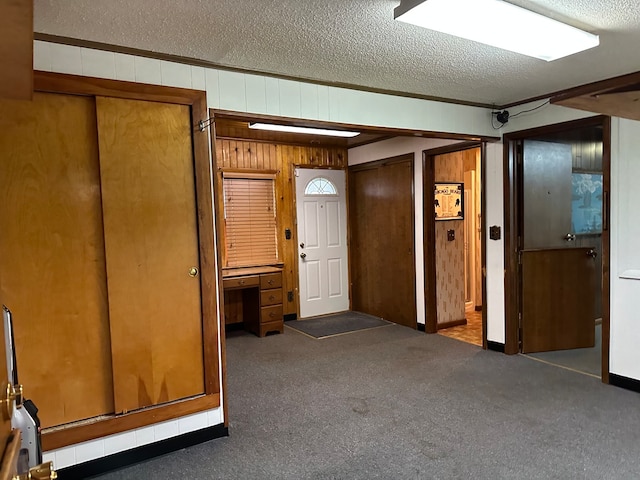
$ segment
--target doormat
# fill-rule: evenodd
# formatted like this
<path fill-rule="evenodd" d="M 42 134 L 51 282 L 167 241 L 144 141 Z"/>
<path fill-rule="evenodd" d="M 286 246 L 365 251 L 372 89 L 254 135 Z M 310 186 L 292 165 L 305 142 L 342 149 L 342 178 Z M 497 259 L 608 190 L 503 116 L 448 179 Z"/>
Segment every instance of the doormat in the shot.
<path fill-rule="evenodd" d="M 349 333 L 356 331 L 392 325 L 394 324 L 378 317 L 358 312 L 350 312 L 341 313 L 309 318 L 300 320 L 295 320 L 284 322 L 287 326 L 318 339 Z"/>

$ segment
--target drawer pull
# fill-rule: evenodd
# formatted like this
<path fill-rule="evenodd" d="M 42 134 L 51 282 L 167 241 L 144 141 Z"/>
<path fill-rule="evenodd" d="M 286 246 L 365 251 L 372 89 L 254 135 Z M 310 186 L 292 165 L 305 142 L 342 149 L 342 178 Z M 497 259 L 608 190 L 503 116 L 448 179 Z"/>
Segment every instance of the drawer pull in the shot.
<path fill-rule="evenodd" d="M 276 317 L 276 315 L 274 312 L 270 312 L 269 315 L 272 319 L 275 315 Z"/>
<path fill-rule="evenodd" d="M 239 285 L 244 285 L 246 283 L 245 280 L 242 280 L 238 281 Z"/>
<path fill-rule="evenodd" d="M 274 295 L 270 295 L 269 298 L 269 300 L 274 300 L 275 298 L 275 296 Z"/>
<path fill-rule="evenodd" d="M 274 284 L 273 283 L 273 279 L 270 279 L 266 282 L 270 285 Z"/>

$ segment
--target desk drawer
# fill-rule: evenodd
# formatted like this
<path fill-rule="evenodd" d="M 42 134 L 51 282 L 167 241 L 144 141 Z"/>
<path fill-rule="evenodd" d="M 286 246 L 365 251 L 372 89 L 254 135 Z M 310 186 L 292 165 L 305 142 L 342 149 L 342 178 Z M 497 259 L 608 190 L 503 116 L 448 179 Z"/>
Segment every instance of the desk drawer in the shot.
<path fill-rule="evenodd" d="M 245 276 L 223 279 L 223 289 L 244 288 L 254 286 L 258 286 L 260 283 L 260 277 L 257 275 L 250 276 Z"/>
<path fill-rule="evenodd" d="M 260 295 L 260 303 L 262 307 L 272 305 L 282 304 L 283 295 L 282 292 L 282 288 L 266 290 L 261 290 Z"/>
<path fill-rule="evenodd" d="M 260 283 L 261 289 L 267 289 L 278 288 L 282 286 L 282 275 L 279 271 L 278 273 L 268 274 L 264 274 L 260 275 Z"/>
<path fill-rule="evenodd" d="M 261 307 L 261 323 L 271 322 L 273 321 L 282 320 L 283 316 L 283 309 L 282 305 L 277 305 L 273 306 Z"/>

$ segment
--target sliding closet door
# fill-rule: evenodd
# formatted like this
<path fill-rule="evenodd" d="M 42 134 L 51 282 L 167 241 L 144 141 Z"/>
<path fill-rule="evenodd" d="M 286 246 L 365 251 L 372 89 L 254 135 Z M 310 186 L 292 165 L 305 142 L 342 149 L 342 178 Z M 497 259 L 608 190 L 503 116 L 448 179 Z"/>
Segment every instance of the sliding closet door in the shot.
<path fill-rule="evenodd" d="M 0 252 L 1 297 L 13 314 L 19 380 L 25 387 L 25 395 L 37 404 L 43 428 L 114 412 L 112 379 L 98 155 L 94 99 L 89 97 L 36 93 L 33 102 L 0 101 Z"/>
<path fill-rule="evenodd" d="M 203 350 L 198 244 L 190 110 L 188 106 L 133 100 L 96 97 L 108 289 L 115 402 L 115 410 L 119 413 L 204 393 Z"/>

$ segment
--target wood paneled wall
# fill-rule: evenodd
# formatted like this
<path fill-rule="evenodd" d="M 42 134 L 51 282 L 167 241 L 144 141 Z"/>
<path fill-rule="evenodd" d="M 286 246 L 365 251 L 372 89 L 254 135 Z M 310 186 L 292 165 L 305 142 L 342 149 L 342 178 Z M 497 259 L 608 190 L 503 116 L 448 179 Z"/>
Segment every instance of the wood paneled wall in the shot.
<path fill-rule="evenodd" d="M 32 98 L 33 90 L 33 0 L 5 0 L 0 3 L 0 98 L 21 99 L 28 100 Z"/>
<path fill-rule="evenodd" d="M 261 171 L 276 171 L 276 207 L 278 235 L 277 235 L 279 258 L 284 263 L 283 274 L 284 314 L 298 314 L 298 276 L 296 215 L 294 206 L 295 194 L 294 171 L 295 166 L 311 166 L 321 168 L 336 168 L 345 169 L 347 165 L 347 150 L 343 148 L 328 148 L 290 145 L 238 139 L 217 138 L 215 144 L 216 166 L 218 170 L 216 176 L 216 196 L 220 206 L 220 213 L 223 214 L 222 179 L 222 169 Z M 226 292 L 225 297 L 225 323 L 235 323 L 241 321 L 242 315 L 240 292 Z M 291 230 L 291 238 L 286 240 L 285 233 L 286 229 Z M 293 301 L 289 300 L 288 292 L 293 292 Z M 218 226 L 223 225 L 224 219 L 218 219 Z M 223 238 L 219 246 L 224 247 Z"/>

